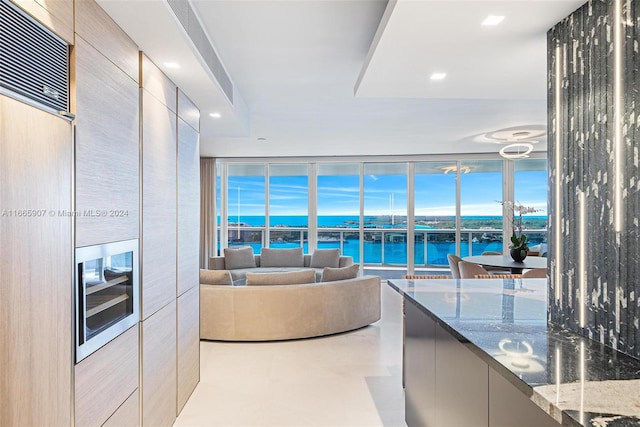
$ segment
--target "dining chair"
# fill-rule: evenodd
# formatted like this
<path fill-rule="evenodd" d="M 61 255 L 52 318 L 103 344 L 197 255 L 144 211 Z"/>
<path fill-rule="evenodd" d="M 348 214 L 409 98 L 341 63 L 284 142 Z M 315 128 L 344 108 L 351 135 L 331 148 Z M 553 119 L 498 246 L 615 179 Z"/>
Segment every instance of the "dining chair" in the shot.
<path fill-rule="evenodd" d="M 458 266 L 460 273 L 460 278 L 475 278 L 476 275 L 489 275 L 487 270 L 481 266 L 477 264 L 464 261 L 459 261 Z"/>
<path fill-rule="evenodd" d="M 490 268 L 485 267 L 486 270 L 492 273 L 501 274 L 508 274 L 511 272 L 510 268 L 500 267 L 488 267 Z M 490 255 L 503 255 L 503 253 L 498 251 L 485 251 L 481 253 L 481 256 Z"/>
<path fill-rule="evenodd" d="M 461 258 L 453 254 L 448 254 L 447 257 L 452 276 L 452 278 L 456 279 L 461 278 L 460 270 L 459 270 L 458 266 L 461 261 L 462 261 Z"/>
<path fill-rule="evenodd" d="M 494 251 L 485 251 L 480 254 L 482 255 L 503 255 L 503 253 L 502 252 Z"/>
<path fill-rule="evenodd" d="M 547 269 L 545 268 L 539 268 L 535 269 L 532 269 L 527 271 L 523 273 L 522 277 L 525 278 L 546 278 L 547 276 Z"/>
<path fill-rule="evenodd" d="M 419 279 L 452 279 L 453 277 L 449 275 L 404 275 L 403 274 L 402 279 L 414 280 Z"/>

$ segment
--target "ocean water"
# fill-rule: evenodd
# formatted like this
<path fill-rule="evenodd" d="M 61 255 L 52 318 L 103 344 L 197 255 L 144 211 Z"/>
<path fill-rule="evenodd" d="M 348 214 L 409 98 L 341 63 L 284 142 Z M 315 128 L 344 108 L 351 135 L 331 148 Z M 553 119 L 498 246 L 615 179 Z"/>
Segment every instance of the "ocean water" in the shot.
<path fill-rule="evenodd" d="M 397 228 L 406 228 L 405 216 L 364 216 L 365 237 L 363 255 L 365 264 L 407 265 L 407 245 L 405 233 L 392 231 Z M 357 229 L 359 225 L 359 216 L 318 216 L 319 238 L 319 249 L 340 248 L 340 237 L 336 232 L 322 232 L 322 228 L 337 228 L 344 230 L 343 237 L 342 253 L 353 257 L 355 262 L 360 262 L 359 235 L 348 229 Z M 488 229 L 483 229 L 472 234 L 470 243 L 468 235 L 464 230 L 465 223 L 471 223 L 474 229 L 482 228 L 482 224 L 501 226 L 501 216 L 467 216 L 461 218 L 462 229 L 461 256 L 478 255 L 485 251 L 502 251 L 501 231 Z M 415 255 L 414 260 L 416 266 L 433 265 L 448 265 L 446 254 L 455 253 L 455 229 L 448 232 L 418 233 L 414 250 Z M 237 217 L 229 216 L 230 246 L 252 245 L 255 253 L 259 253 L 261 246 L 261 234 L 242 230 L 237 234 L 233 227 L 239 222 L 241 227 L 265 227 L 265 216 L 241 216 L 239 221 Z M 272 230 L 270 247 L 301 247 L 300 231 L 276 230 Z M 270 227 L 308 227 L 308 218 L 305 216 L 270 216 Z M 532 232 L 528 233 L 530 247 L 546 241 L 546 232 Z M 546 228 L 547 216 L 532 216 L 526 218 L 537 230 Z M 420 220 L 427 223 L 436 219 L 441 223 L 452 222 L 455 217 L 432 217 L 416 216 L 416 220 Z M 416 230 L 430 230 L 436 227 L 424 224 L 416 226 Z M 304 252 L 308 253 L 307 241 L 303 239 L 302 245 Z M 382 238 L 384 230 L 384 243 Z"/>

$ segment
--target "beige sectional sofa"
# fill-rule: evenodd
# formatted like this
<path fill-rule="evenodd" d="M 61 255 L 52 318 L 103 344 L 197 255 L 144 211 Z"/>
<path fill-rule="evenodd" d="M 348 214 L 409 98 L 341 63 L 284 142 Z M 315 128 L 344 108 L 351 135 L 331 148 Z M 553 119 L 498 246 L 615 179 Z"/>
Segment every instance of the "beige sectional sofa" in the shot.
<path fill-rule="evenodd" d="M 304 338 L 326 335 L 357 329 L 379 320 L 381 315 L 380 286 L 380 278 L 376 276 L 364 276 L 352 279 L 314 283 L 288 285 L 242 286 L 200 285 L 200 338 L 208 340 L 241 341 L 262 341 Z"/>
<path fill-rule="evenodd" d="M 358 277 L 358 266 L 353 264 L 351 257 L 340 256 L 335 250 L 316 251 L 311 255 L 303 255 L 301 249 L 263 249 L 261 255 L 254 256 L 251 248 L 225 250 L 225 257 L 213 257 L 210 261 L 210 270 L 201 270 L 200 299 L 200 339 L 235 341 L 267 341 L 314 337 L 357 329 L 379 320 L 381 315 L 380 278 L 376 276 Z"/>

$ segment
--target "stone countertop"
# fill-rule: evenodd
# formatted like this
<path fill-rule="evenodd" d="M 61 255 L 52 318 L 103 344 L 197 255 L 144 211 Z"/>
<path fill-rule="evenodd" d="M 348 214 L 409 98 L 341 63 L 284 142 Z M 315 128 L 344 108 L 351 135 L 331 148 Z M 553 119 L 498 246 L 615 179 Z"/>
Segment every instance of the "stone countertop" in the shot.
<path fill-rule="evenodd" d="M 534 402 L 563 425 L 620 427 L 625 426 L 640 426 L 640 361 L 603 345 L 552 325 L 547 325 L 547 279 L 474 279 L 408 280 L 390 279 L 387 283 L 434 320 L 530 398 Z"/>

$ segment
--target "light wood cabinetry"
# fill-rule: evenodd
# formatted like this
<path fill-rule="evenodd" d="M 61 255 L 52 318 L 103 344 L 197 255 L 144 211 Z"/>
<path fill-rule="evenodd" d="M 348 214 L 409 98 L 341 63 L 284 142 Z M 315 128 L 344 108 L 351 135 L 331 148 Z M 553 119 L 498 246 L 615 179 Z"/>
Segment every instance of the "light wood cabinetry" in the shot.
<path fill-rule="evenodd" d="M 174 113 L 177 113 L 177 89 L 175 85 L 148 57 L 141 52 L 140 55 L 140 78 L 141 86 L 147 92 L 153 96 Z"/>
<path fill-rule="evenodd" d="M 200 185 L 199 136 L 197 131 L 179 117 L 178 122 L 178 170 L 177 185 L 178 191 L 177 234 L 177 295 L 181 295 L 188 290 L 198 286 L 199 282 L 199 242 L 200 212 Z"/>
<path fill-rule="evenodd" d="M 158 427 L 173 425 L 176 415 L 176 398 L 177 394 L 176 365 L 176 299 L 142 322 L 142 408 L 143 412 L 142 421 L 143 425 Z"/>
<path fill-rule="evenodd" d="M 142 257 L 142 318 L 145 319 L 176 298 L 176 247 L 177 243 L 176 174 L 177 149 L 176 144 L 176 114 L 144 88 L 142 92 L 142 174 L 143 196 L 142 226 L 143 230 Z M 149 78 L 158 79 L 159 69 L 156 73 L 146 72 Z M 142 67 L 147 68 L 153 65 L 147 60 Z M 176 90 L 174 85 L 173 95 L 175 111 Z"/>
<path fill-rule="evenodd" d="M 199 132 L 200 111 L 194 103 L 179 89 L 178 90 L 177 109 L 178 117 L 183 120 L 196 131 Z"/>
<path fill-rule="evenodd" d="M 81 37 L 77 37 L 74 53 L 74 76 L 76 91 L 74 110 L 77 116 L 76 125 L 76 210 L 80 213 L 76 219 L 76 247 L 139 238 L 139 90 L 135 82 Z"/>
<path fill-rule="evenodd" d="M 139 79 L 139 54 L 137 45 L 129 37 L 94 0 L 78 0 L 76 4 L 76 23 L 75 32 L 90 44 L 105 57 L 137 83 Z"/>
<path fill-rule="evenodd" d="M 178 413 L 182 410 L 188 399 L 199 381 L 200 348 L 199 335 L 199 288 L 195 287 L 188 291 L 178 298 L 177 347 L 177 352 L 178 356 L 177 365 L 177 407 Z"/>
<path fill-rule="evenodd" d="M 71 217 L 63 214 L 71 210 L 72 135 L 70 122 L 17 101 L 0 95 L 0 298 L 2 305 L 0 312 L 0 426 L 70 425 L 72 420 L 71 397 L 73 356 L 72 351 L 72 311 L 73 307 Z"/>
<path fill-rule="evenodd" d="M 140 425 L 139 420 L 140 416 L 139 411 L 139 393 L 137 388 L 108 420 L 101 427 L 135 427 Z"/>
<path fill-rule="evenodd" d="M 55 33 L 61 38 L 71 45 L 74 44 L 74 0 L 10 0 L 17 5 L 46 27 Z"/>
<path fill-rule="evenodd" d="M 75 426 L 98 426 L 103 424 L 138 387 L 139 371 L 139 337 L 138 326 L 136 325 L 85 359 L 75 366 Z"/>

